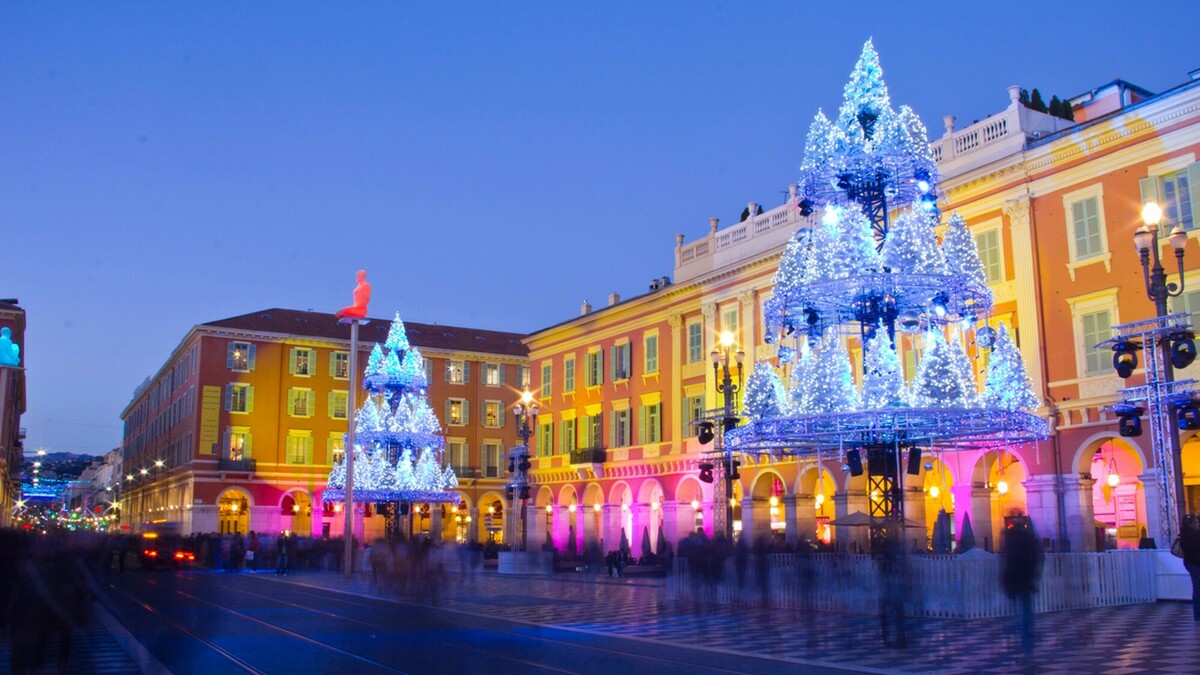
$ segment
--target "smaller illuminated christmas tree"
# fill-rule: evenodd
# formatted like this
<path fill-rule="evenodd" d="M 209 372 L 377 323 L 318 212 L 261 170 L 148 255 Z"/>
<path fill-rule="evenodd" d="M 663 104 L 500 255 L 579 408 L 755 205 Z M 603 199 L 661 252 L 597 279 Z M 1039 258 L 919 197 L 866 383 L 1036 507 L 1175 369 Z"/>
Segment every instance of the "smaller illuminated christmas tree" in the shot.
<path fill-rule="evenodd" d="M 946 274 L 946 262 L 933 228 L 937 218 L 918 207 L 916 208 L 903 211 L 892 226 L 881 250 L 882 263 L 894 274 Z"/>
<path fill-rule="evenodd" d="M 790 381 L 791 385 L 788 391 L 786 413 L 792 415 L 802 415 L 807 414 L 811 411 L 812 395 L 811 387 L 813 374 L 814 363 L 812 350 L 805 345 L 800 349 L 795 357 L 795 364 L 792 370 Z"/>
<path fill-rule="evenodd" d="M 778 376 L 768 362 L 757 362 L 747 380 L 743 402 L 743 409 L 746 415 L 753 419 L 757 419 L 778 417 L 781 413 L 781 403 L 784 399 L 783 387 Z"/>
<path fill-rule="evenodd" d="M 974 237 L 966 225 L 964 219 L 956 212 L 951 215 L 943 237 L 942 248 L 948 273 L 959 275 L 977 283 L 982 287 L 986 288 L 987 284 L 984 266 L 979 255 Z"/>
<path fill-rule="evenodd" d="M 839 335 L 830 329 L 823 337 L 820 350 L 813 357 L 813 365 L 808 376 L 809 402 L 809 410 L 813 413 L 842 412 L 854 410 L 859 407 L 859 396 L 853 380 L 851 364 L 848 353 Z"/>
<path fill-rule="evenodd" d="M 898 406 L 906 404 L 907 394 L 901 364 L 892 342 L 881 322 L 876 328 L 875 336 L 867 341 L 863 359 L 863 408 L 874 409 Z"/>
<path fill-rule="evenodd" d="M 1019 351 L 1009 336 L 1005 325 L 1001 324 L 989 359 L 983 397 L 984 405 L 1011 411 L 1032 411 L 1040 407 L 1041 402 L 1034 390 Z"/>
<path fill-rule="evenodd" d="M 913 406 L 927 408 L 969 408 L 977 405 L 978 399 L 968 357 L 958 342 L 949 343 L 938 329 L 926 332 L 925 347 L 912 387 L 911 400 Z"/>

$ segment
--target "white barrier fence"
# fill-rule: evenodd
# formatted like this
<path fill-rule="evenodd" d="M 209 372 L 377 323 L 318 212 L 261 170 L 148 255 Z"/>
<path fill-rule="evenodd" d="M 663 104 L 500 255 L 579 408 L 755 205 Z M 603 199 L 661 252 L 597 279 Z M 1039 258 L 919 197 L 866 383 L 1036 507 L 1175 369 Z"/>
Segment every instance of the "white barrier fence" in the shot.
<path fill-rule="evenodd" d="M 676 600 L 771 606 L 781 608 L 803 608 L 862 613 L 878 613 L 880 604 L 881 574 L 876 560 L 867 555 L 819 554 L 804 557 L 793 554 L 770 554 L 765 566 L 751 556 L 740 585 L 734 560 L 725 559 L 719 581 L 704 562 L 679 558 L 668 582 L 668 596 Z M 982 618 L 1012 615 L 1016 607 L 1004 593 L 1001 582 L 1002 557 L 984 553 L 961 555 L 910 555 L 900 582 L 906 593 L 905 607 L 907 615 L 950 618 Z M 1114 551 L 1098 553 L 1047 554 L 1034 609 L 1039 612 L 1150 602 L 1157 598 L 1154 555 L 1152 551 Z"/>

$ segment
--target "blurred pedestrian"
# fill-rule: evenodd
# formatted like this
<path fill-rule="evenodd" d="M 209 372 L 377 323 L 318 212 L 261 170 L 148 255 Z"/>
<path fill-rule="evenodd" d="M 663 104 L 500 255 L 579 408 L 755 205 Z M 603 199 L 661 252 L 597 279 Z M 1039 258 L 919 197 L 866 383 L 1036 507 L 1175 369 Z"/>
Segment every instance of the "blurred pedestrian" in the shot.
<path fill-rule="evenodd" d="M 250 531 L 246 546 L 245 560 L 249 565 L 252 572 L 257 572 L 259 560 L 259 548 L 260 546 L 258 538 L 254 531 Z"/>
<path fill-rule="evenodd" d="M 879 568 L 880 588 L 880 619 L 882 639 L 885 646 L 895 646 L 901 649 L 907 648 L 905 609 L 910 584 L 905 547 L 900 527 L 890 524 L 877 552 L 877 563 Z"/>
<path fill-rule="evenodd" d="M 1188 514 L 1184 520 L 1179 537 L 1183 555 L 1184 564 L 1190 576 L 1192 584 L 1192 598 L 1193 618 L 1195 622 L 1200 622 L 1200 520 L 1196 515 Z"/>
<path fill-rule="evenodd" d="M 1022 648 L 1027 657 L 1032 654 L 1034 633 L 1034 612 L 1033 601 L 1038 589 L 1044 558 L 1041 545 L 1027 516 L 1019 516 L 1003 533 L 1003 562 L 1002 583 L 1006 595 L 1017 602 L 1020 621 L 1020 633 Z"/>
<path fill-rule="evenodd" d="M 292 553 L 292 543 L 286 531 L 279 535 L 277 542 L 277 562 L 276 575 L 287 575 L 290 562 L 290 557 Z"/>

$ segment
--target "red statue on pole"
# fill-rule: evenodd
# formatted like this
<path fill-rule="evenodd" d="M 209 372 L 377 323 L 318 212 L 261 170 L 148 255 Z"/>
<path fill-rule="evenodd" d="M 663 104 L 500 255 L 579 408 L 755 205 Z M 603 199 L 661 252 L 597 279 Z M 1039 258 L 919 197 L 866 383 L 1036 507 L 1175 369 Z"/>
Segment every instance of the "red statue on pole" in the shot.
<path fill-rule="evenodd" d="M 368 311 L 368 305 L 371 295 L 371 286 L 366 280 L 366 270 L 359 270 L 356 276 L 357 280 L 357 284 L 353 292 L 354 305 L 340 309 L 336 312 L 336 316 L 340 319 L 348 318 L 355 319 L 365 318 Z"/>

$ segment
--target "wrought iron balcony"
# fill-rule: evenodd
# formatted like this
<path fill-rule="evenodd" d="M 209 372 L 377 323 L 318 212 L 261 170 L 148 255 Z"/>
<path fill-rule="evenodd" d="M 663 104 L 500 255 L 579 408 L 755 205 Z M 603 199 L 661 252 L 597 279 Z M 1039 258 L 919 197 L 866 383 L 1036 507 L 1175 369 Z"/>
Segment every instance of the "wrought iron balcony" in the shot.
<path fill-rule="evenodd" d="M 218 463 L 218 468 L 220 471 L 243 472 L 254 472 L 256 469 L 256 460 L 252 459 L 246 459 L 236 460 L 224 458 L 219 458 Z"/>
<path fill-rule="evenodd" d="M 480 478 L 480 470 L 478 467 L 460 466 L 451 465 L 453 471 L 458 478 Z"/>
<path fill-rule="evenodd" d="M 607 452 L 607 448 L 602 445 L 597 447 L 583 448 L 571 450 L 570 455 L 570 464 L 603 464 L 606 460 Z"/>

